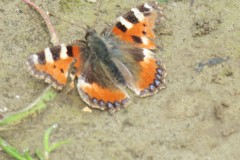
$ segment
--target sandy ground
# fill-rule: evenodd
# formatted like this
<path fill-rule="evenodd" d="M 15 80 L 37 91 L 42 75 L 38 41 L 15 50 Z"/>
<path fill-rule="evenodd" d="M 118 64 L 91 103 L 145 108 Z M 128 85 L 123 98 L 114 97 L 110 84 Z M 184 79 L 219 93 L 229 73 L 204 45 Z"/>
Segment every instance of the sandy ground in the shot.
<path fill-rule="evenodd" d="M 117 159 L 180 160 L 239 160 L 240 134 L 239 130 L 240 118 L 240 6 L 239 0 L 195 0 L 192 8 L 187 0 L 169 1 L 165 8 L 165 13 L 167 18 L 162 27 L 156 28 L 158 35 L 157 43 L 164 48 L 159 54 L 167 68 L 166 89 L 151 97 L 145 98 L 134 97 L 130 106 L 126 109 L 120 111 L 112 116 L 105 112 L 95 110 L 91 113 L 82 112 L 84 105 L 76 90 L 67 95 L 65 91 L 59 93 L 53 101 L 49 102 L 46 110 L 26 119 L 19 124 L 0 131 L 0 135 L 20 150 L 30 148 L 32 152 L 37 148 L 43 148 L 42 140 L 44 132 L 50 125 L 56 123 L 60 126 L 54 131 L 51 141 L 70 139 L 71 143 L 60 148 L 50 155 L 52 160 L 98 160 L 102 159 L 109 160 Z M 25 62 L 29 54 L 43 49 L 51 45 L 48 32 L 40 16 L 32 9 L 20 1 L 0 0 L 0 7 L 0 85 L 0 111 L 2 115 L 14 112 L 24 108 L 37 98 L 47 86 L 45 83 L 32 77 L 28 74 Z M 130 8 L 140 3 L 139 1 L 111 0 L 105 0 L 101 6 L 101 10 L 97 13 L 99 3 L 87 3 L 83 1 L 72 1 L 58 0 L 54 1 L 36 0 L 36 3 L 53 14 L 81 26 L 88 25 L 93 26 L 97 14 L 100 14 L 96 29 L 100 32 L 106 24 L 110 23 L 118 16 L 124 13 Z M 62 42 L 67 43 L 84 37 L 84 32 L 80 27 L 52 18 L 53 23 Z M 11 159 L 4 153 L 0 151 L 0 160 L 6 160 Z"/>

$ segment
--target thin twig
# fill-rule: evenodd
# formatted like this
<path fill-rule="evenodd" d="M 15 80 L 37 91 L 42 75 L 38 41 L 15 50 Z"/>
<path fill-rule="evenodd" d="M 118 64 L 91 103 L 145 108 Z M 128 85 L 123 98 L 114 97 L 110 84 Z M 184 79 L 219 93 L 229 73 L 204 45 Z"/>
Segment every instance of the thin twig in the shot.
<path fill-rule="evenodd" d="M 55 30 L 49 18 L 48 14 L 47 14 L 39 7 L 34 3 L 29 0 L 21 0 L 23 1 L 31 6 L 37 10 L 35 11 L 38 11 L 40 13 L 44 20 L 46 24 L 48 29 L 51 36 L 51 43 L 54 45 L 58 45 L 59 43 L 60 42 L 56 32 L 55 31 Z"/>

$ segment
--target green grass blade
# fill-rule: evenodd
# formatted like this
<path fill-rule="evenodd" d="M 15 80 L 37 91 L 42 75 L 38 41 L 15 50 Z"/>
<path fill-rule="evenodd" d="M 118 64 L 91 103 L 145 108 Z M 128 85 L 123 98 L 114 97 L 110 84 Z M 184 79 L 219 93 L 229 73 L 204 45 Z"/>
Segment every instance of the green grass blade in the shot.
<path fill-rule="evenodd" d="M 44 160 L 42 153 L 37 149 L 35 153 L 38 159 L 40 160 Z"/>
<path fill-rule="evenodd" d="M 44 151 L 47 151 L 48 153 L 49 147 L 49 138 L 51 133 L 53 129 L 57 127 L 56 123 L 55 125 L 53 125 L 47 129 L 47 131 L 45 133 L 43 142 L 44 144 Z"/>
<path fill-rule="evenodd" d="M 18 150 L 8 144 L 5 140 L 0 137 L 0 146 L 3 150 L 5 152 L 12 157 L 18 160 L 27 160 L 22 154 L 17 151 Z"/>
<path fill-rule="evenodd" d="M 9 115 L 5 118 L 0 121 L 0 126 L 9 125 L 9 124 L 18 123 L 23 119 L 33 114 L 46 108 L 47 106 L 46 102 L 50 101 L 54 99 L 57 93 L 55 90 L 53 90 L 50 86 L 46 88 L 42 95 L 38 98 L 30 105 L 23 110 L 19 112 Z"/>
<path fill-rule="evenodd" d="M 45 133 L 43 142 L 44 144 L 44 155 L 45 159 L 48 159 L 49 157 L 50 152 L 51 152 L 56 149 L 60 147 L 65 144 L 70 143 L 69 141 L 62 141 L 55 143 L 54 144 L 50 146 L 49 139 L 51 133 L 54 128 L 57 128 L 57 124 L 54 124 L 56 125 L 51 125 L 53 126 L 49 127 Z"/>
<path fill-rule="evenodd" d="M 163 3 L 167 3 L 169 1 L 167 0 L 157 0 L 158 2 Z"/>
<path fill-rule="evenodd" d="M 33 160 L 33 159 L 30 154 L 29 151 L 30 150 L 26 150 L 25 152 L 24 150 L 24 156 L 26 159 L 27 160 Z"/>
<path fill-rule="evenodd" d="M 61 141 L 53 144 L 49 149 L 48 151 L 49 153 L 58 148 L 65 144 L 67 144 L 71 142 L 67 140 L 63 141 Z"/>

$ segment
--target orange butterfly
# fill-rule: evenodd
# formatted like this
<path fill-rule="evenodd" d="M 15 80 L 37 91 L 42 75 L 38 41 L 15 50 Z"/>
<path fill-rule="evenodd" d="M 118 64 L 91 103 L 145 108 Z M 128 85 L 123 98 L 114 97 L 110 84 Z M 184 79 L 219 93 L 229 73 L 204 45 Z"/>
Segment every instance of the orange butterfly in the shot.
<path fill-rule="evenodd" d="M 46 48 L 44 51 L 31 55 L 28 60 L 28 64 L 31 74 L 38 78 L 43 79 L 57 89 L 60 90 L 67 84 L 68 77 L 77 81 L 77 88 L 81 97 L 90 107 L 105 110 L 117 110 L 128 105 L 130 101 L 129 95 L 125 91 L 126 86 L 133 91 L 137 95 L 141 97 L 152 95 L 164 87 L 165 77 L 166 73 L 164 65 L 154 56 L 157 48 L 154 42 L 152 41 L 155 37 L 153 30 L 156 19 L 158 15 L 155 8 L 149 4 L 145 3 L 132 9 L 124 15 L 118 18 L 117 21 L 111 30 L 105 31 L 99 36 L 94 29 L 88 28 L 85 37 L 86 41 L 82 41 L 82 43 L 77 45 L 67 45 L 63 44 L 50 48 Z"/>

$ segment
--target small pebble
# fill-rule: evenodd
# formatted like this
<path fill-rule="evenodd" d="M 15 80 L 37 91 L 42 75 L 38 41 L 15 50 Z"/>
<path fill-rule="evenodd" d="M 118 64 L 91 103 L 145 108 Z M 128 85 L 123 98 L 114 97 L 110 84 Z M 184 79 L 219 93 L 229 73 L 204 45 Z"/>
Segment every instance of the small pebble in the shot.
<path fill-rule="evenodd" d="M 0 107 L 0 112 L 6 112 L 8 110 L 7 107 L 2 107 L 1 109 Z"/>
<path fill-rule="evenodd" d="M 85 107 L 81 110 L 84 112 L 92 113 L 92 111 L 89 107 Z"/>
<path fill-rule="evenodd" d="M 87 2 L 94 3 L 97 1 L 95 0 L 86 0 Z"/>

